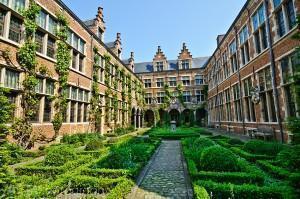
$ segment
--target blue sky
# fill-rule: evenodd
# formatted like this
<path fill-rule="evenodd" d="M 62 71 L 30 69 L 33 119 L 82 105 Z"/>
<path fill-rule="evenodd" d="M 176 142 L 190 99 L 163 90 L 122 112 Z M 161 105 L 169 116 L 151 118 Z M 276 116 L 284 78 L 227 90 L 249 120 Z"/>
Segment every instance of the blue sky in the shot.
<path fill-rule="evenodd" d="M 105 42 L 114 41 L 118 31 L 122 34 L 123 52 L 122 58 L 128 58 L 131 51 L 135 51 L 135 58 L 136 62 L 151 61 L 159 44 L 168 59 L 176 59 L 181 49 L 183 41 L 187 43 L 187 46 L 194 57 L 204 56 L 208 56 L 212 54 L 216 47 L 216 38 L 218 34 L 225 33 L 228 29 L 246 1 L 247 0 L 62 0 L 83 20 L 94 18 L 97 12 L 97 7 L 104 7 L 104 15 L 107 29 L 105 35 Z"/>

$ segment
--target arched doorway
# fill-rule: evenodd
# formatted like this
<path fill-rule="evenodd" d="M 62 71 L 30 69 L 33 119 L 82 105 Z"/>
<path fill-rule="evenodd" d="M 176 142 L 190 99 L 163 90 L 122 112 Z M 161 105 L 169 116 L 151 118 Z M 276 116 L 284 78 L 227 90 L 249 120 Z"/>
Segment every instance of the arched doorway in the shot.
<path fill-rule="evenodd" d="M 189 109 L 186 109 L 182 112 L 181 117 L 182 115 L 181 120 L 182 124 L 185 125 L 189 126 L 194 123 L 194 120 L 193 111 Z"/>
<path fill-rule="evenodd" d="M 172 121 L 176 121 L 177 125 L 179 124 L 180 114 L 180 112 L 178 110 L 174 109 L 173 109 L 169 112 L 170 120 Z"/>
<path fill-rule="evenodd" d="M 131 127 L 132 125 L 135 129 L 136 126 L 135 125 L 135 118 L 136 120 L 135 116 L 136 118 L 136 112 L 135 108 L 132 108 L 131 115 Z"/>
<path fill-rule="evenodd" d="M 203 108 L 198 108 L 196 111 L 196 121 L 197 125 L 202 126 L 206 125 L 205 124 L 205 120 L 207 115 L 207 111 Z"/>
<path fill-rule="evenodd" d="M 169 115 L 170 114 L 166 113 L 168 112 L 162 109 L 159 109 L 160 120 L 159 123 L 160 126 L 163 126 L 169 123 L 170 122 Z"/>
<path fill-rule="evenodd" d="M 145 124 L 147 127 L 151 127 L 154 125 L 155 119 L 154 121 L 155 117 L 153 110 L 147 110 L 145 113 L 144 118 Z"/>

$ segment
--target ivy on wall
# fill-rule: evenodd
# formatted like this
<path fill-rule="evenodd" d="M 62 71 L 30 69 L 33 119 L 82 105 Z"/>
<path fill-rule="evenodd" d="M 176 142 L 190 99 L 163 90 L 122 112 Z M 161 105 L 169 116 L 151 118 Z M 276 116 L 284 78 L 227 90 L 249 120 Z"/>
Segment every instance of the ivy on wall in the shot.
<path fill-rule="evenodd" d="M 22 14 L 24 18 L 25 34 L 25 40 L 23 44 L 18 51 L 17 55 L 18 61 L 21 67 L 24 72 L 24 79 L 22 84 L 23 88 L 21 103 L 23 110 L 24 117 L 16 120 L 12 126 L 12 135 L 19 145 L 26 149 L 32 147 L 35 139 L 32 132 L 32 125 L 30 121 L 36 112 L 36 107 L 38 104 L 38 100 L 36 94 L 35 89 L 38 84 L 38 81 L 36 77 L 37 60 L 36 59 L 36 44 L 34 41 L 34 37 L 37 27 L 36 18 L 41 8 L 32 0 L 31 0 L 27 9 L 23 10 L 21 14 Z"/>
<path fill-rule="evenodd" d="M 131 118 L 132 114 L 132 79 L 130 74 L 128 74 L 127 77 L 128 94 L 128 104 L 129 114 L 129 118 Z"/>
<path fill-rule="evenodd" d="M 113 117 L 110 112 L 111 106 L 110 102 L 111 102 L 112 93 L 110 77 L 110 69 L 111 65 L 110 60 L 111 62 L 111 57 L 109 55 L 105 54 L 104 56 L 105 64 L 105 84 L 107 87 L 106 91 L 105 92 L 105 120 L 107 125 L 110 126 L 110 125 L 111 120 Z"/>
<path fill-rule="evenodd" d="M 182 83 L 181 83 L 177 85 L 176 89 L 178 93 L 178 99 L 182 106 L 185 107 L 186 107 L 186 104 L 184 103 L 183 94 L 183 87 Z"/>
<path fill-rule="evenodd" d="M 93 73 L 92 82 L 92 90 L 90 102 L 91 103 L 90 114 L 90 122 L 93 123 L 94 123 L 95 129 L 98 132 L 102 131 L 101 130 L 101 123 L 102 109 L 102 105 L 103 104 L 99 103 L 99 97 L 100 95 L 98 81 L 99 83 L 99 74 L 100 66 L 99 62 L 100 58 L 98 51 L 100 51 L 96 47 L 93 49 L 94 55 Z"/>
<path fill-rule="evenodd" d="M 68 37 L 68 26 L 69 24 L 67 19 L 64 15 L 63 13 L 59 13 L 58 15 L 57 13 L 57 20 L 59 25 L 59 29 L 56 34 L 58 38 L 57 43 L 57 47 L 56 56 L 57 62 L 55 66 L 56 71 L 59 76 L 58 79 L 58 92 L 56 97 L 55 108 L 56 112 L 53 119 L 52 123 L 54 128 L 55 134 L 54 138 L 56 138 L 62 125 L 64 118 L 65 115 L 67 111 L 68 102 L 67 101 L 67 93 L 66 91 L 68 87 L 68 82 L 69 68 L 71 61 L 70 49 L 69 48 L 66 42 Z"/>

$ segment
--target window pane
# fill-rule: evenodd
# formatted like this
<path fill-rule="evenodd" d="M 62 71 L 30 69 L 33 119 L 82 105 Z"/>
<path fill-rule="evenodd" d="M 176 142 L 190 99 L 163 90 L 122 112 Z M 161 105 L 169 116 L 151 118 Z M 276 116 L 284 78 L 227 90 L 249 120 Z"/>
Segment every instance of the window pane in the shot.
<path fill-rule="evenodd" d="M 43 47 L 44 33 L 43 33 L 39 31 L 37 31 L 35 35 L 35 41 L 37 45 L 36 51 L 40 53 L 43 53 Z"/>
<path fill-rule="evenodd" d="M 5 5 L 8 5 L 8 0 L 0 0 L 0 4 L 1 3 Z"/>
<path fill-rule="evenodd" d="M 72 63 L 72 67 L 73 69 L 77 69 L 77 56 L 78 54 L 77 53 L 73 51 Z"/>
<path fill-rule="evenodd" d="M 84 71 L 84 56 L 81 56 L 80 54 L 79 61 L 79 71 L 82 72 Z"/>
<path fill-rule="evenodd" d="M 19 43 L 21 38 L 21 31 L 22 21 L 19 19 L 13 16 L 11 16 L 10 22 L 9 35 L 9 39 L 11 40 Z"/>
<path fill-rule="evenodd" d="M 12 9 L 16 10 L 14 11 L 19 11 L 23 9 L 24 9 L 25 5 L 25 0 L 12 0 Z"/>
<path fill-rule="evenodd" d="M 50 80 L 47 80 L 46 83 L 46 94 L 50 95 L 54 95 L 54 82 Z"/>
<path fill-rule="evenodd" d="M 279 4 L 280 6 L 281 1 L 282 0 L 273 0 L 274 8 L 276 8 Z"/>
<path fill-rule="evenodd" d="M 77 113 L 77 121 L 78 123 L 82 122 L 82 103 L 78 103 L 78 107 L 77 110 L 78 108 Z"/>
<path fill-rule="evenodd" d="M 296 24 L 296 18 L 294 8 L 293 1 L 291 0 L 289 0 L 286 5 L 287 16 L 289 25 L 289 29 L 292 29 Z"/>
<path fill-rule="evenodd" d="M 76 100 L 77 100 L 77 88 L 72 87 L 71 99 Z"/>
<path fill-rule="evenodd" d="M 70 118 L 70 122 L 73 123 L 75 122 L 75 118 L 76 104 L 77 103 L 73 102 L 71 103 Z"/>
<path fill-rule="evenodd" d="M 79 49 L 78 48 L 79 37 L 75 34 L 73 34 L 73 46 L 75 49 Z"/>
<path fill-rule="evenodd" d="M 57 22 L 51 17 L 49 17 L 48 30 L 48 31 L 54 35 L 56 34 L 57 28 Z"/>
<path fill-rule="evenodd" d="M 68 30 L 68 34 L 67 43 L 70 45 L 72 45 L 72 31 L 70 30 Z"/>
<path fill-rule="evenodd" d="M 38 83 L 35 88 L 35 92 L 37 93 L 41 93 L 42 95 L 43 91 L 43 79 L 37 79 L 38 81 Z"/>
<path fill-rule="evenodd" d="M 0 10 L 0 36 L 3 36 L 4 26 L 5 16 L 6 12 L 2 10 Z"/>
<path fill-rule="evenodd" d="M 84 41 L 80 39 L 80 46 L 79 51 L 82 53 L 84 53 L 85 42 Z"/>
<path fill-rule="evenodd" d="M 48 37 L 47 48 L 47 56 L 53 58 L 55 57 L 55 40 L 50 37 Z"/>
<path fill-rule="evenodd" d="M 42 9 L 36 19 L 37 23 L 41 28 L 46 29 L 46 17 L 47 15 Z"/>
<path fill-rule="evenodd" d="M 45 97 L 44 111 L 43 122 L 50 122 L 51 120 L 51 112 L 52 106 L 51 108 L 52 102 L 49 98 L 48 100 L 48 97 Z"/>
<path fill-rule="evenodd" d="M 19 89 L 19 73 L 8 69 L 6 69 L 5 79 L 4 84 L 5 87 L 16 89 Z"/>
<path fill-rule="evenodd" d="M 276 17 L 277 17 L 278 30 L 278 34 L 280 37 L 284 35 L 285 33 L 285 29 L 284 16 L 282 8 L 279 12 L 278 10 Z"/>

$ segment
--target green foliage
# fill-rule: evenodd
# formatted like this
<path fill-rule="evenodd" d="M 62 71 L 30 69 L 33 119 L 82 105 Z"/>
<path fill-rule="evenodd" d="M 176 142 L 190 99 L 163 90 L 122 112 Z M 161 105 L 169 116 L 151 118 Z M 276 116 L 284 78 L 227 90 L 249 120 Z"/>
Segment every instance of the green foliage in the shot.
<path fill-rule="evenodd" d="M 97 133 L 81 133 L 83 134 L 66 135 L 64 135 L 61 141 L 63 143 L 69 144 L 73 144 L 84 145 L 93 140 L 104 140 L 104 138 L 101 134 Z"/>
<path fill-rule="evenodd" d="M 274 142 L 267 142 L 259 140 L 252 140 L 244 144 L 243 149 L 248 152 L 250 153 L 264 155 L 269 155 L 274 156 L 278 154 L 284 147 L 282 144 Z"/>
<path fill-rule="evenodd" d="M 210 199 L 210 197 L 205 188 L 199 186 L 195 184 L 193 184 L 194 192 L 194 198 L 197 199 Z"/>
<path fill-rule="evenodd" d="M 300 188 L 300 173 L 294 173 L 290 175 L 289 178 L 290 184 L 297 189 L 298 189 L 299 192 Z"/>
<path fill-rule="evenodd" d="M 57 16 L 59 27 L 60 27 L 56 34 L 58 38 L 57 42 L 56 57 L 57 63 L 56 61 L 55 69 L 58 75 L 59 75 L 58 80 L 58 96 L 56 97 L 55 108 L 56 112 L 52 121 L 53 126 L 54 128 L 55 134 L 54 138 L 56 138 L 59 133 L 61 127 L 64 119 L 64 114 L 66 113 L 67 107 L 67 101 L 66 90 L 68 87 L 68 82 L 69 68 L 71 61 L 70 49 L 69 48 L 66 42 L 68 37 L 68 26 L 69 24 L 66 17 L 65 17 L 63 13 L 58 13 Z"/>
<path fill-rule="evenodd" d="M 197 128 L 187 128 L 181 127 L 177 128 L 175 132 L 171 131 L 172 130 L 168 127 L 164 127 L 166 128 L 152 128 L 149 132 L 149 136 L 152 137 L 167 139 L 179 139 L 189 137 L 198 137 L 200 136 L 199 131 L 201 131 L 201 129 Z"/>
<path fill-rule="evenodd" d="M 273 176 L 278 179 L 283 179 L 287 178 L 290 174 L 290 172 L 282 168 L 275 166 L 270 162 L 261 160 L 257 161 L 257 164 L 265 171 Z"/>
<path fill-rule="evenodd" d="M 258 155 L 250 153 L 247 152 L 237 147 L 231 147 L 230 150 L 239 156 L 246 159 L 247 160 L 251 162 L 256 162 L 258 160 L 269 160 L 274 158 L 274 156 L 262 155 Z"/>
<path fill-rule="evenodd" d="M 277 156 L 276 159 L 279 165 L 283 167 L 292 171 L 300 171 L 300 145 L 296 145 L 296 146 L 291 147 L 281 151 Z"/>
<path fill-rule="evenodd" d="M 130 193 L 131 189 L 134 185 L 135 184 L 132 180 L 126 179 L 125 178 L 122 182 L 118 183 L 118 185 L 114 188 L 111 191 L 106 197 L 106 199 L 121 199 L 126 198 L 126 196 Z"/>
<path fill-rule="evenodd" d="M 90 140 L 92 141 L 88 142 L 85 148 L 86 151 L 91 151 L 98 150 L 104 147 L 104 145 L 102 141 L 98 140 Z"/>
<path fill-rule="evenodd" d="M 231 145 L 242 145 L 245 143 L 239 139 L 233 138 L 227 141 L 227 143 Z"/>
<path fill-rule="evenodd" d="M 239 171 L 240 169 L 238 166 L 238 160 L 236 156 L 229 150 L 219 146 L 211 146 L 211 147 L 204 149 L 204 150 L 201 155 L 200 160 L 200 168 L 206 171 Z"/>
<path fill-rule="evenodd" d="M 67 162 L 76 158 L 76 155 L 74 149 L 73 149 L 68 146 L 58 146 L 51 148 L 47 153 L 47 154 L 45 158 L 45 165 L 52 166 L 59 166 L 63 165 Z"/>

